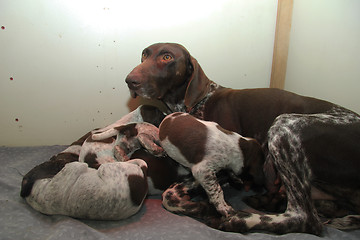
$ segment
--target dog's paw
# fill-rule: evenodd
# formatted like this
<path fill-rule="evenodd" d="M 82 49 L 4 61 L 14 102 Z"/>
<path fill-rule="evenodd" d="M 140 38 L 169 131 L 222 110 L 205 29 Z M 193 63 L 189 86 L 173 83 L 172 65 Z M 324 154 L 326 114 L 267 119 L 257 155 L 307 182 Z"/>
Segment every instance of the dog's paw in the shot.
<path fill-rule="evenodd" d="M 231 206 L 227 205 L 225 206 L 217 206 L 216 208 L 219 213 L 220 214 L 225 217 L 229 217 L 236 214 L 236 212 Z"/>

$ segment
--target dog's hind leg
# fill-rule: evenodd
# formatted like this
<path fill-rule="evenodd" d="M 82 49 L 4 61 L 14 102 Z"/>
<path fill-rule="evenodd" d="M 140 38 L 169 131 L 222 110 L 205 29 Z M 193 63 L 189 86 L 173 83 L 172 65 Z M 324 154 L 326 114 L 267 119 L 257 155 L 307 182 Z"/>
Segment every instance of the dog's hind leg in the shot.
<path fill-rule="evenodd" d="M 284 215 L 289 214 L 295 216 L 298 222 L 295 227 L 285 223 L 291 223 L 291 217 L 283 222 L 287 231 L 293 228 L 293 231 L 305 232 L 319 235 L 322 231 L 322 225 L 318 216 L 311 197 L 311 172 L 306 155 L 303 149 L 302 142 L 300 138 L 301 129 L 306 126 L 303 123 L 303 118 L 290 115 L 285 115 L 277 118 L 268 133 L 268 141 L 269 153 L 272 157 L 282 182 L 286 190 L 287 200 L 287 208 Z"/>
<path fill-rule="evenodd" d="M 301 119 L 290 115 L 288 119 L 286 116 L 277 120 L 269 131 L 268 139 L 269 155 L 270 153 L 286 191 L 288 202 L 287 207 L 285 212 L 281 214 L 267 214 L 263 215 L 240 212 L 227 218 L 223 218 L 217 228 L 228 231 L 245 232 L 255 230 L 262 230 L 282 234 L 292 232 L 304 232 L 319 235 L 322 233 L 322 225 L 318 217 L 313 203 L 311 199 L 311 173 L 299 136 L 299 132 L 302 126 Z"/>

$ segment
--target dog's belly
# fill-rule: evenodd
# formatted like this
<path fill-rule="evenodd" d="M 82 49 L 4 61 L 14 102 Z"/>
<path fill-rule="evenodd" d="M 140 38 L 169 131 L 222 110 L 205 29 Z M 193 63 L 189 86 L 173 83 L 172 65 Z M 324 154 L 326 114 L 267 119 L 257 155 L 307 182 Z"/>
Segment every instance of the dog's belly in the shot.
<path fill-rule="evenodd" d="M 312 186 L 311 191 L 311 198 L 314 200 L 335 200 L 335 197 L 319 189 L 314 186 Z"/>
<path fill-rule="evenodd" d="M 338 200 L 347 202 L 353 206 L 354 208 L 359 209 L 356 211 L 360 211 L 360 189 L 355 187 L 346 187 L 339 184 L 331 184 L 314 182 L 312 186 L 312 195 L 311 195 L 314 200 Z"/>

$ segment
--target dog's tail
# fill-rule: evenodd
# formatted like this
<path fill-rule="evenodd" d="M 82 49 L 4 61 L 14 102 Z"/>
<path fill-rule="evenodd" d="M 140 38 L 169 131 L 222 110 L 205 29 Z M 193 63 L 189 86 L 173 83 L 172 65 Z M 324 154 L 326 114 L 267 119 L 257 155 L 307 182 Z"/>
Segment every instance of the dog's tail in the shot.
<path fill-rule="evenodd" d="M 344 217 L 332 219 L 327 222 L 326 221 L 326 225 L 340 230 L 351 230 L 360 229 L 360 215 L 348 215 Z"/>

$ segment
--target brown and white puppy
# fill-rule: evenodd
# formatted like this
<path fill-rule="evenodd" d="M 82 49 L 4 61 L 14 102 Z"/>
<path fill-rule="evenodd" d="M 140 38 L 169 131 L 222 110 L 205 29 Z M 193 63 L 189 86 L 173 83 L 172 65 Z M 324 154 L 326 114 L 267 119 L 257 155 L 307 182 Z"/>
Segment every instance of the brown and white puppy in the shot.
<path fill-rule="evenodd" d="M 85 141 L 82 146 L 79 156 L 79 162 L 85 162 L 91 167 L 96 169 L 100 167 L 102 164 L 116 162 L 125 162 L 130 160 L 133 156 L 135 152 L 141 151 L 150 153 L 153 157 L 148 161 L 150 157 L 144 153 L 139 156 L 148 163 L 150 169 L 154 169 L 158 165 L 163 164 L 167 166 L 169 171 L 175 171 L 177 176 L 181 174 L 179 166 L 172 165 L 167 161 L 174 161 L 164 156 L 166 155 L 163 149 L 160 145 L 159 134 L 159 129 L 150 123 L 143 122 L 141 123 L 130 123 L 125 125 L 115 126 L 106 129 L 105 131 L 99 130 L 94 131 Z M 151 173 L 148 177 L 149 193 L 150 195 L 161 194 L 164 189 L 160 189 L 156 186 L 156 182 L 159 177 Z M 164 184 L 168 186 L 173 182 L 167 182 L 164 178 Z M 161 172 L 159 176 L 163 175 Z"/>
<path fill-rule="evenodd" d="M 65 215 L 77 218 L 101 220 L 115 220 L 124 219 L 136 213 L 142 205 L 142 203 L 147 194 L 147 182 L 146 178 L 147 166 L 143 160 L 139 159 L 134 159 L 126 162 L 119 162 L 102 164 L 98 169 L 89 168 L 87 164 L 78 162 L 77 161 L 65 164 L 67 162 L 56 160 L 51 160 L 36 167 L 25 176 L 23 182 L 22 197 L 24 197 L 30 206 L 42 213 L 52 215 L 58 214 Z M 49 167 L 56 169 L 58 165 L 63 166 L 61 170 L 54 175 L 39 179 L 38 177 L 49 173 Z M 26 191 L 27 182 L 26 179 L 37 179 L 31 186 L 30 191 Z"/>
<path fill-rule="evenodd" d="M 90 167 L 98 168 L 102 163 L 120 161 L 122 162 L 130 160 L 130 156 L 137 150 L 142 148 L 150 152 L 155 156 L 164 156 L 165 153 L 159 144 L 159 131 L 157 127 L 149 123 L 143 122 L 141 123 L 131 123 L 124 125 L 114 126 L 104 131 L 102 130 L 96 130 L 88 137 L 82 146 L 79 156 L 79 161 L 88 163 Z"/>
<path fill-rule="evenodd" d="M 200 120 L 186 113 L 174 113 L 167 116 L 160 125 L 160 136 L 161 144 L 168 155 L 183 166 L 190 168 L 194 177 L 205 190 L 211 203 L 215 206 L 218 212 L 224 216 L 228 216 L 236 211 L 225 201 L 223 192 L 217 178 L 216 174 L 221 170 L 227 170 L 236 176 L 245 175 L 250 175 L 255 184 L 263 184 L 263 174 L 262 170 L 263 162 L 263 157 L 261 147 L 255 139 L 242 137 L 241 135 L 224 129 L 214 122 Z M 167 210 L 172 206 L 166 206 Z"/>

